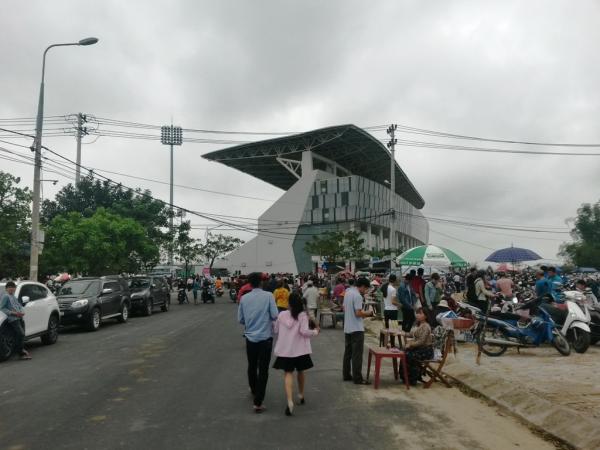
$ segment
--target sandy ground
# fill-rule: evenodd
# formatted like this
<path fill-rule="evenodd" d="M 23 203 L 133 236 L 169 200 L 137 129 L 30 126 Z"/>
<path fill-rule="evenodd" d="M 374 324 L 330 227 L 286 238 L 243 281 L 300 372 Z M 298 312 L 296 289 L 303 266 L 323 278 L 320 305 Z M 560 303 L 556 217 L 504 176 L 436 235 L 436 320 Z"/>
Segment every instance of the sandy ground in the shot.
<path fill-rule="evenodd" d="M 419 385 L 407 392 L 393 380 L 391 362 L 383 360 L 380 390 L 369 389 L 361 392 L 366 402 L 377 403 L 386 400 L 392 402 L 405 402 L 408 398 L 418 415 L 407 420 L 406 415 L 391 418 L 389 423 L 404 449 L 494 449 L 552 449 L 561 448 L 533 433 L 522 421 L 481 399 L 468 396 L 456 388 L 449 389 L 437 383 L 429 389 L 424 389 Z M 367 345 L 377 346 L 378 329 L 382 326 L 382 321 L 367 321 Z M 467 349 L 465 344 L 460 344 L 457 356 L 461 360 L 471 358 L 474 365 L 474 354 L 472 349 Z M 401 437 L 410 434 L 411 429 L 422 431 L 414 435 L 414 439 L 407 441 Z M 511 366 L 507 359 L 507 367 Z M 450 356 L 450 361 L 456 356 Z"/>
<path fill-rule="evenodd" d="M 361 391 L 366 403 L 386 400 L 392 402 L 409 400 L 418 412 L 418 416 L 407 419 L 406 416 L 390 417 L 390 425 L 404 449 L 416 450 L 429 449 L 450 449 L 454 450 L 471 449 L 529 449 L 533 450 L 556 449 L 554 445 L 533 434 L 527 427 L 512 417 L 504 414 L 480 400 L 468 397 L 456 388 L 448 389 L 438 385 L 426 390 L 420 387 L 414 388 L 407 392 L 402 387 L 383 382 L 379 390 L 370 389 Z M 382 369 L 382 373 L 391 372 L 391 364 L 389 368 Z M 405 437 L 412 434 L 414 438 L 407 442 Z M 426 424 L 436 424 L 432 428 Z"/>
<path fill-rule="evenodd" d="M 534 393 L 545 399 L 557 404 L 571 408 L 584 413 L 595 419 L 600 419 L 600 346 L 591 346 L 585 354 L 579 354 L 574 352 L 568 357 L 563 357 L 553 348 L 520 349 L 520 353 L 513 349 L 509 349 L 503 356 L 494 358 L 482 356 L 480 367 L 475 364 L 476 349 L 474 345 L 459 344 L 457 357 L 462 363 L 467 364 L 476 370 L 491 371 L 497 376 L 501 376 L 505 381 L 518 383 L 530 393 Z"/>

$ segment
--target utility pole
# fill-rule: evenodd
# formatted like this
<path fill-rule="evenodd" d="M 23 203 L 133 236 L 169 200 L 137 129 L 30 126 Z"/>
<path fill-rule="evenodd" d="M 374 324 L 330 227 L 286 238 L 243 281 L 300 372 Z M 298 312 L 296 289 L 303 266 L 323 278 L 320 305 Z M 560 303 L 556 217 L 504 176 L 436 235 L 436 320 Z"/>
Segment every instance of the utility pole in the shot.
<path fill-rule="evenodd" d="M 397 128 L 397 124 L 391 124 L 387 130 L 387 134 L 391 137 L 387 144 L 390 151 L 390 183 L 389 204 L 391 213 L 390 220 L 390 236 L 389 240 L 390 252 L 390 271 L 395 268 L 395 264 L 394 260 L 395 256 L 395 250 L 394 246 L 395 242 L 395 229 L 396 213 L 394 205 L 395 205 L 395 147 L 397 140 L 395 137 L 395 132 Z"/>
<path fill-rule="evenodd" d="M 173 146 L 175 145 L 182 146 L 182 128 L 178 126 L 173 126 L 172 124 L 169 126 L 161 126 L 161 144 L 170 146 L 170 224 L 170 231 L 173 235 L 174 231 L 173 223 L 174 217 L 173 205 L 174 199 L 173 191 L 174 177 L 174 159 Z M 173 266 L 173 242 L 172 240 L 169 250 L 169 265 Z"/>
<path fill-rule="evenodd" d="M 83 123 L 87 123 L 87 115 L 78 112 L 77 119 L 77 133 L 76 137 L 77 143 L 76 166 L 75 184 L 76 186 L 80 183 L 81 169 L 81 141 L 83 136 L 88 134 L 87 127 L 83 127 Z"/>

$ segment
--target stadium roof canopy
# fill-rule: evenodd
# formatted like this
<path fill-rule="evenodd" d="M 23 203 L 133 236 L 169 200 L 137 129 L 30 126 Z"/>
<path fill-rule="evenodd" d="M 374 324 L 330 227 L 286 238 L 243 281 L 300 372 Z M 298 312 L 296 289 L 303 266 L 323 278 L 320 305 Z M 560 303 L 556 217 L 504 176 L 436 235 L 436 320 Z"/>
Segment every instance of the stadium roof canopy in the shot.
<path fill-rule="evenodd" d="M 390 164 L 390 153 L 380 141 L 362 129 L 354 125 L 349 124 L 324 128 L 288 136 L 243 144 L 202 155 L 206 159 L 219 162 L 254 176 L 279 188 L 287 190 L 297 181 L 296 177 L 277 160 L 278 157 L 300 161 L 302 152 L 309 150 L 338 164 L 352 174 L 364 177 L 384 185 L 389 178 Z M 419 210 L 424 206 L 424 200 L 396 162 L 395 191 Z"/>

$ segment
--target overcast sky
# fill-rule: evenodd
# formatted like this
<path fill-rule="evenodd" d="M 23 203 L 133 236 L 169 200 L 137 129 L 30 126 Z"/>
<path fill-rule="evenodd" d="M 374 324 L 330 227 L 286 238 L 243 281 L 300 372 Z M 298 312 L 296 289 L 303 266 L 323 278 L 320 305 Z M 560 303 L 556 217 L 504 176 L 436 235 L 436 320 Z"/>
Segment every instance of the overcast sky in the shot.
<path fill-rule="evenodd" d="M 599 143 L 600 81 L 600 3 L 593 1 L 320 1 L 48 1 L 36 0 L 6 4 L 0 19 L 0 119 L 36 116 L 42 53 L 46 45 L 95 36 L 101 40 L 96 46 L 56 48 L 48 53 L 46 80 L 46 116 L 83 112 L 99 117 L 155 124 L 173 123 L 190 128 L 255 131 L 301 131 L 343 123 L 367 126 L 393 123 L 461 134 L 517 140 L 582 143 Z M 425 215 L 520 226 L 565 228 L 581 203 L 598 201 L 600 157 L 499 154 L 398 147 L 397 160 L 426 201 Z M 470 261 L 482 261 L 493 249 L 514 245 L 533 249 L 548 259 L 555 259 L 559 245 L 569 235 L 476 229 L 431 222 L 430 242 L 451 248 Z M 154 141 L 102 137 L 83 147 L 83 165 L 169 182 L 169 149 Z M 186 143 L 176 150 L 175 179 L 178 184 L 275 200 L 282 194 L 280 190 L 227 167 L 201 159 L 201 155 L 225 145 Z M 175 188 L 175 204 L 210 213 L 257 217 L 272 203 L 266 201 L 244 199 Z M 402 134 L 397 138 L 512 149 L 561 151 L 556 148 L 477 143 Z M 74 137 L 47 137 L 43 143 L 70 159 L 76 158 Z M 168 200 L 168 186 L 110 174 L 127 185 L 148 188 L 158 197 Z M 24 183 L 32 184 L 33 167 L 0 159 L 0 169 L 21 176 Z M 56 187 L 44 182 L 44 196 L 50 197 L 69 180 L 60 176 Z M 0 146 L 19 152 L 29 151 L 0 142 Z M 206 219 L 192 218 L 193 224 L 207 224 Z M 233 233 L 249 240 L 250 234 Z"/>

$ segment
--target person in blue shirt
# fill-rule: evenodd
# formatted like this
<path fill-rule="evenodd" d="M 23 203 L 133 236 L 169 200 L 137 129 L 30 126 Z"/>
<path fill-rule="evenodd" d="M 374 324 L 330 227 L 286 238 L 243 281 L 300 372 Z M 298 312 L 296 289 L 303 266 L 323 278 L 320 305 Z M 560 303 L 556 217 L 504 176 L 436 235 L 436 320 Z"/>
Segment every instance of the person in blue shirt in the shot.
<path fill-rule="evenodd" d="M 548 281 L 544 276 L 544 272 L 540 270 L 536 272 L 535 292 L 537 297 L 541 297 L 547 294 L 551 293 L 550 285 Z"/>
<path fill-rule="evenodd" d="M 417 298 L 410 285 L 410 279 L 411 275 L 407 274 L 404 279 L 405 280 L 399 284 L 397 291 L 397 298 L 401 304 L 402 316 L 402 331 L 409 332 L 416 319 L 415 316 L 415 306 Z"/>
<path fill-rule="evenodd" d="M 260 288 L 262 281 L 262 273 L 251 273 L 248 277 L 248 282 L 252 286 L 252 290 L 241 297 L 238 312 L 238 322 L 245 326 L 246 349 L 248 364 L 247 375 L 250 388 L 254 398 L 254 411 L 259 414 L 265 410 L 263 403 L 265 395 L 273 342 L 272 331 L 272 322 L 278 318 L 278 312 L 273 294 Z"/>
<path fill-rule="evenodd" d="M 550 292 L 555 301 L 560 301 L 560 289 L 563 285 L 562 278 L 558 275 L 555 267 L 549 267 L 548 272 L 547 279 L 549 284 Z"/>

